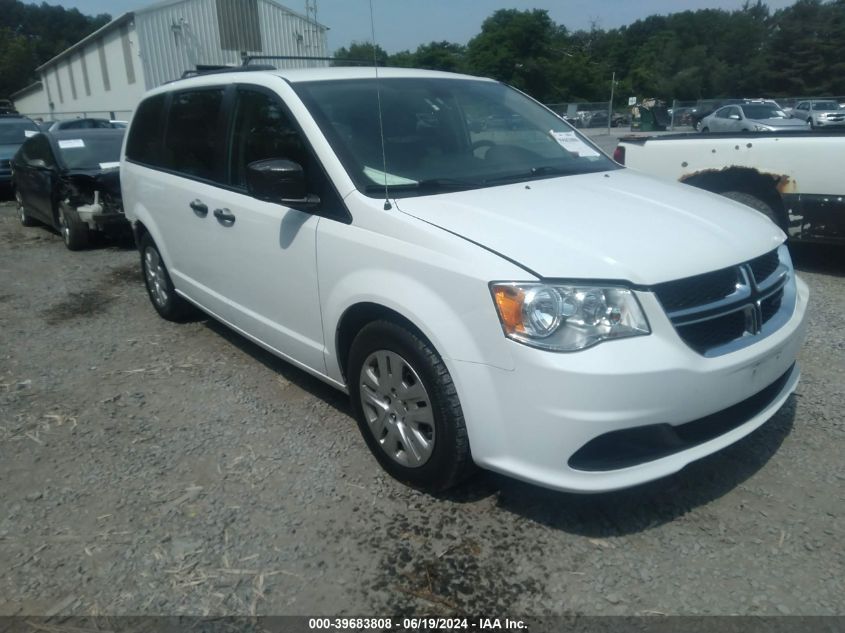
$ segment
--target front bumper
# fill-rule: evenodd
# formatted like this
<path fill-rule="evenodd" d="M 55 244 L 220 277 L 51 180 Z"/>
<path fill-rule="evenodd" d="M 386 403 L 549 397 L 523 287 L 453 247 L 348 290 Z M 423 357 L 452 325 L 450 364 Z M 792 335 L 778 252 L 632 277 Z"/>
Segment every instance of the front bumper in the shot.
<path fill-rule="evenodd" d="M 813 124 L 817 127 L 825 127 L 832 128 L 834 127 L 841 128 L 845 127 L 845 121 L 841 120 L 815 119 Z"/>
<path fill-rule="evenodd" d="M 608 342 L 578 353 L 558 354 L 537 350 L 510 341 L 516 369 L 508 371 L 482 364 L 452 361 L 450 367 L 462 402 L 474 459 L 479 466 L 542 486 L 572 492 L 601 492 L 629 487 L 675 473 L 688 464 L 732 444 L 762 425 L 780 408 L 798 384 L 799 372 L 795 360 L 805 337 L 808 287 L 796 276 L 795 303 L 791 316 L 781 328 L 750 346 L 722 356 L 706 358 L 684 345 L 652 293 L 637 293 L 653 329 L 652 335 Z M 571 457 L 593 440 L 620 430 L 659 425 L 680 426 L 697 420 L 706 425 L 711 417 L 762 392 L 766 400 L 745 411 L 745 415 L 716 437 L 703 433 L 704 440 L 650 460 L 615 469 L 589 470 L 572 467 Z"/>

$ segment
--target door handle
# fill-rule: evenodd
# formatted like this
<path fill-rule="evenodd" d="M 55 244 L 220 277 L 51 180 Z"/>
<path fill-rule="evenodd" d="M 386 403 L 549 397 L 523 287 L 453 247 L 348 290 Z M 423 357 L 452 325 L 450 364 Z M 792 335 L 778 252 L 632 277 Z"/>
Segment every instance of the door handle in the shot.
<path fill-rule="evenodd" d="M 214 217 L 218 220 L 219 223 L 223 225 L 228 227 L 233 225 L 236 219 L 234 214 L 232 214 L 228 208 L 223 208 L 221 209 L 215 209 L 213 212 Z"/>
<path fill-rule="evenodd" d="M 195 200 L 191 202 L 189 206 L 197 216 L 203 218 L 207 216 L 208 212 L 208 208 L 206 204 L 202 203 L 199 199 L 195 199 Z"/>

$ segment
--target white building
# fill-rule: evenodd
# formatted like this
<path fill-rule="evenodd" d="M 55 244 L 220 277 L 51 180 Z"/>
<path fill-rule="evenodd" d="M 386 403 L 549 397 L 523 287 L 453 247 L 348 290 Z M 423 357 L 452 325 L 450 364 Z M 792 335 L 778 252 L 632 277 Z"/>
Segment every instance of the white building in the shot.
<path fill-rule="evenodd" d="M 11 95 L 19 112 L 43 120 L 75 118 L 85 116 L 127 119 L 145 92 L 202 65 L 236 65 L 241 63 L 243 55 L 262 55 L 327 57 L 326 27 L 272 0 L 165 0 L 145 8 L 123 14 L 39 67 L 40 81 Z M 277 67 L 323 63 L 298 61 L 273 61 Z"/>

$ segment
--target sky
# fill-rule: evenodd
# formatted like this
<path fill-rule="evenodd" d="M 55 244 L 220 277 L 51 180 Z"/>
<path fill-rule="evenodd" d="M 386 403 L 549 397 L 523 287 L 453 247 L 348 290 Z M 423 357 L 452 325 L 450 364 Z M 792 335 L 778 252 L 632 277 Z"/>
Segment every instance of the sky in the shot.
<path fill-rule="evenodd" d="M 483 21 L 498 9 L 546 9 L 553 20 L 571 30 L 589 29 L 592 24 L 605 29 L 619 27 L 649 15 L 707 8 L 739 9 L 745 0 L 513 0 L 508 1 L 492 0 L 372 0 L 377 42 L 390 53 L 416 49 L 419 44 L 443 40 L 463 44 L 479 32 Z M 354 41 L 371 41 L 369 0 L 317 0 L 318 20 L 329 28 L 328 43 L 331 52 Z M 68 8 L 74 7 L 87 14 L 109 13 L 113 16 L 151 4 L 151 0 L 48 0 L 48 4 L 60 4 Z M 305 13 L 305 0 L 280 0 L 281 4 L 301 13 Z M 766 0 L 766 4 L 773 10 L 791 5 L 795 0 Z"/>

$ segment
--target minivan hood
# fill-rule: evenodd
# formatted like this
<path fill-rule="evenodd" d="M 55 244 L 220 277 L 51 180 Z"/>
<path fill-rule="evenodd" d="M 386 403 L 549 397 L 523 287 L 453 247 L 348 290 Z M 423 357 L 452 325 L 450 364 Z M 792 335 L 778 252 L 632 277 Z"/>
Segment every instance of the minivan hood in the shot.
<path fill-rule="evenodd" d="M 727 267 L 768 252 L 784 241 L 785 235 L 768 218 L 746 206 L 690 186 L 660 180 L 625 169 L 608 172 L 561 177 L 453 193 L 397 199 L 398 210 L 488 248 L 546 278 L 623 280 L 636 284 L 649 285 Z"/>

